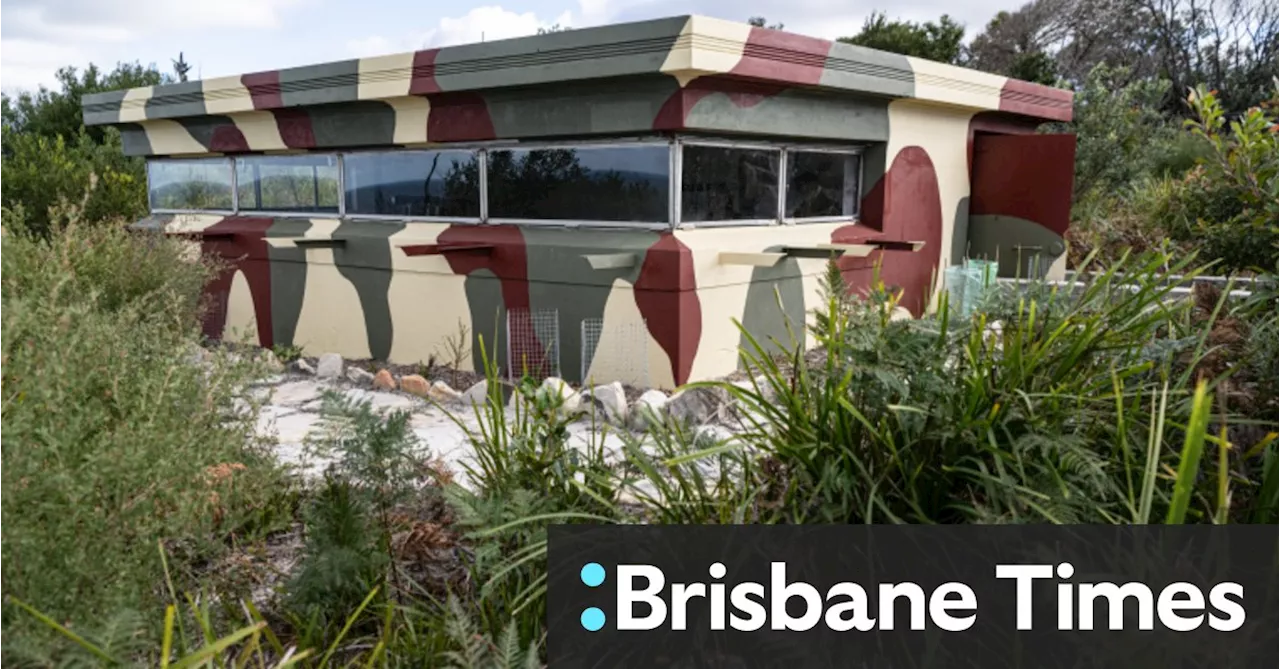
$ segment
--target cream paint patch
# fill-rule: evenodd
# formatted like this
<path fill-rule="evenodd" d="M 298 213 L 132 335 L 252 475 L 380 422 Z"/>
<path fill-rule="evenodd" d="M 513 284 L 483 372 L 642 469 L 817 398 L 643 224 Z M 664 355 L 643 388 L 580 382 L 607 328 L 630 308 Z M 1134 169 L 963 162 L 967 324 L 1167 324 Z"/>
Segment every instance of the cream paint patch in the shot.
<path fill-rule="evenodd" d="M 224 216 L 218 215 L 186 214 L 179 214 L 163 226 L 166 234 L 179 234 L 200 232 L 223 220 Z"/>
<path fill-rule="evenodd" d="M 138 122 L 146 119 L 146 103 L 153 95 L 155 87 L 141 87 L 127 90 L 120 104 L 120 123 Z"/>
<path fill-rule="evenodd" d="M 935 270 L 933 301 L 943 286 L 944 274 L 943 270 L 949 261 L 956 224 L 956 210 L 961 199 L 970 196 L 968 156 L 968 126 L 974 112 L 933 105 L 914 100 L 898 100 L 888 104 L 890 139 L 887 147 L 888 165 L 892 165 L 893 158 L 906 146 L 920 146 L 929 156 L 937 177 L 942 218 L 942 232 L 939 265 Z"/>
<path fill-rule="evenodd" d="M 231 76 L 204 80 L 202 84 L 202 92 L 204 96 L 206 113 L 210 115 L 220 115 L 244 112 L 254 109 L 252 97 L 247 87 L 243 85 L 240 77 Z M 250 146 L 254 146 L 251 141 Z"/>
<path fill-rule="evenodd" d="M 335 263 L 333 249 L 325 248 L 309 248 L 305 250 L 307 266 L 305 292 L 294 339 L 295 343 L 317 355 L 330 352 L 337 353 L 347 358 L 366 358 L 371 357 L 365 318 L 359 296 L 353 284 L 342 275 Z M 304 236 L 313 239 L 328 239 L 340 223 L 333 219 L 309 219 L 311 225 Z"/>
<path fill-rule="evenodd" d="M 583 384 L 607 384 L 616 381 L 642 388 L 651 387 L 655 371 L 659 372 L 665 383 L 672 386 L 670 359 L 653 338 L 636 303 L 634 290 L 631 284 L 621 279 L 615 279 L 603 310 L 602 328 L 591 360 L 587 362 L 587 372 Z"/>
<path fill-rule="evenodd" d="M 823 223 L 791 226 L 763 226 L 751 228 L 710 228 L 675 232 L 677 238 L 692 250 L 695 279 L 702 311 L 702 336 L 692 368 L 691 379 L 722 377 L 737 370 L 741 332 L 738 326 L 744 316 L 754 268 L 747 266 L 721 264 L 719 260 L 721 251 L 757 252 L 786 245 L 804 247 L 830 243 L 832 232 L 848 223 Z M 813 322 L 812 310 L 818 303 L 819 287 L 826 260 L 818 259 L 797 259 L 805 301 L 806 321 Z"/>
<path fill-rule="evenodd" d="M 430 110 L 430 104 L 426 97 L 400 97 L 384 100 L 393 108 L 395 115 L 395 126 L 393 134 L 393 143 L 403 145 L 428 142 L 427 123 Z"/>
<path fill-rule="evenodd" d="M 140 124 L 146 133 L 153 155 L 206 154 L 210 152 L 194 138 L 185 127 L 174 120 L 147 120 Z"/>
<path fill-rule="evenodd" d="M 682 88 L 699 76 L 730 72 L 740 61 L 752 27 L 746 24 L 705 17 L 695 16 L 688 20 L 659 71 L 675 77 Z"/>
<path fill-rule="evenodd" d="M 236 271 L 231 283 L 227 299 L 226 319 L 224 325 L 223 338 L 233 342 L 258 344 L 257 319 L 250 287 L 246 277 L 241 271 Z"/>
<path fill-rule="evenodd" d="M 288 149 L 280 134 L 279 126 L 274 115 L 268 111 L 251 111 L 230 115 L 231 119 L 244 136 L 250 149 L 257 151 L 275 151 Z"/>
<path fill-rule="evenodd" d="M 380 99 L 407 96 L 411 86 L 413 62 L 416 55 L 412 52 L 398 54 L 358 59 L 358 99 L 363 100 Z"/>
<path fill-rule="evenodd" d="M 906 57 L 914 73 L 915 85 L 915 99 L 986 110 L 998 110 L 1000 103 L 1000 93 L 1008 78 L 912 57 Z"/>
<path fill-rule="evenodd" d="M 1067 264 L 1067 254 L 1063 253 L 1054 260 L 1048 270 L 1045 279 L 1052 281 L 1061 281 L 1065 280 Z"/>
<path fill-rule="evenodd" d="M 408 257 L 398 247 L 408 245 L 433 244 L 448 225 L 431 223 L 408 223 L 406 228 L 390 237 L 392 273 L 388 294 L 394 336 L 390 356 L 392 360 L 403 363 L 426 361 L 433 355 L 443 359 L 449 357 L 447 339 L 457 339 L 460 326 L 466 328 L 465 344 L 469 349 L 472 344 L 473 325 L 465 290 L 465 276 L 454 274 L 443 255 Z M 472 357 L 469 353 L 460 360 L 462 370 L 473 370 Z"/>

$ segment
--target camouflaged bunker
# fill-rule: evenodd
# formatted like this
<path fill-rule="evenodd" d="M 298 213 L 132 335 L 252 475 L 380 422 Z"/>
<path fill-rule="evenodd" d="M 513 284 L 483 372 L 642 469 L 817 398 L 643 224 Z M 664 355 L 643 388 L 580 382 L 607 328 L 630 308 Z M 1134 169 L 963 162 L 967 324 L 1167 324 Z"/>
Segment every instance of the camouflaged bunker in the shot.
<path fill-rule="evenodd" d="M 969 257 L 999 258 L 1002 274 L 1062 270 L 1075 147 L 1073 136 L 1035 133 L 1040 124 L 1071 119 L 1071 92 L 910 57 L 704 17 L 679 17 L 92 95 L 83 100 L 85 123 L 118 125 L 128 154 L 147 156 L 152 214 L 141 225 L 192 238 L 228 266 L 208 287 L 214 303 L 205 326 L 210 336 L 244 335 L 264 346 L 297 345 L 311 352 L 412 363 L 438 356 L 464 327 L 473 350 L 464 365 L 480 365 L 482 337 L 489 355 L 509 368 L 668 387 L 734 372 L 744 330 L 759 339 L 801 334 L 828 257 L 835 255 L 850 286 L 867 287 L 878 263 L 884 283 L 903 291 L 902 304 L 916 315 L 928 308 L 946 267 Z"/>

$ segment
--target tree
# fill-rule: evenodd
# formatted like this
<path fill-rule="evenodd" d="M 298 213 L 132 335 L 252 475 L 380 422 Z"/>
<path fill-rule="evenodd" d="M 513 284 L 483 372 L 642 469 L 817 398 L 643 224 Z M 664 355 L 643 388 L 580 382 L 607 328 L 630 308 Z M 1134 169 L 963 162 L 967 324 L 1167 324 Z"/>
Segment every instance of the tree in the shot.
<path fill-rule="evenodd" d="M 960 64 L 962 57 L 962 44 L 965 31 L 964 26 L 953 21 L 948 15 L 944 15 L 936 22 L 917 23 L 899 20 L 889 21 L 883 12 L 877 12 L 867 18 L 860 32 L 855 36 L 840 38 L 842 42 L 945 63 Z"/>
<path fill-rule="evenodd" d="M 763 17 L 756 16 L 748 19 L 748 24 L 754 27 L 762 28 L 766 28 L 774 30 L 781 30 L 784 28 L 784 24 L 780 23 L 768 25 L 766 19 Z"/>
<path fill-rule="evenodd" d="M 3 125 L 20 133 L 29 133 L 50 138 L 60 137 L 71 143 L 84 128 L 81 102 L 84 95 L 105 91 L 156 85 L 172 80 L 156 70 L 154 65 L 145 67 L 138 63 L 119 63 L 115 70 L 105 74 L 92 63 L 81 73 L 74 67 L 63 67 L 55 75 L 61 90 L 50 90 L 42 85 L 36 92 L 21 91 L 14 98 L 4 94 L 3 113 Z M 106 132 L 106 127 L 96 126 L 86 130 L 95 142 L 101 143 Z"/>
<path fill-rule="evenodd" d="M 60 88 L 54 91 L 42 86 L 35 92 L 22 91 L 13 97 L 4 94 L 2 109 L 3 147 L 3 180 L 0 184 L 0 194 L 6 208 L 23 208 L 28 225 L 35 231 L 44 232 L 57 223 L 49 209 L 63 200 L 86 203 L 81 219 L 87 222 L 136 219 L 147 211 L 145 166 L 140 158 L 123 156 L 120 132 L 108 126 L 84 127 L 81 104 L 84 95 L 102 91 L 159 84 L 171 80 L 152 67 L 123 63 L 105 75 L 93 64 L 80 72 L 74 67 L 61 68 L 56 75 Z"/>

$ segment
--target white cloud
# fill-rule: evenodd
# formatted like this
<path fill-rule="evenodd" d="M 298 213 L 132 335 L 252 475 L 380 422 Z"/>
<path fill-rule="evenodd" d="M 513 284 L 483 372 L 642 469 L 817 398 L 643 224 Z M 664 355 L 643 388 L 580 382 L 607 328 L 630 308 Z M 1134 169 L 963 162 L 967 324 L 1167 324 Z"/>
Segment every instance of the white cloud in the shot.
<path fill-rule="evenodd" d="M 303 0 L 184 0 L 11 0 L 5 3 L 2 30 L 2 71 L 0 85 L 7 91 L 53 84 L 54 74 L 59 67 L 93 61 L 109 62 L 127 59 L 116 56 L 125 47 L 160 36 L 200 35 L 210 30 L 269 30 L 283 26 L 283 11 Z"/>
<path fill-rule="evenodd" d="M 280 27 L 282 10 L 298 4 L 301 0 L 220 0 L 216 2 L 168 0 L 43 0 L 37 3 L 26 0 L 10 1 L 5 8 L 4 36 L 55 39 L 62 41 L 80 39 L 99 41 L 135 40 L 159 32 L 188 32 L 222 28 L 251 29 L 267 29 Z"/>
<path fill-rule="evenodd" d="M 442 17 L 435 26 L 425 31 L 395 36 L 377 35 L 348 40 L 346 46 L 350 56 L 360 57 L 513 38 L 536 34 L 538 30 L 558 25 L 565 28 L 581 28 L 605 22 L 609 15 L 609 0 L 580 0 L 578 13 L 567 9 L 553 17 L 541 17 L 533 12 L 518 13 L 496 5 L 475 7 L 463 15 L 455 17 Z"/>

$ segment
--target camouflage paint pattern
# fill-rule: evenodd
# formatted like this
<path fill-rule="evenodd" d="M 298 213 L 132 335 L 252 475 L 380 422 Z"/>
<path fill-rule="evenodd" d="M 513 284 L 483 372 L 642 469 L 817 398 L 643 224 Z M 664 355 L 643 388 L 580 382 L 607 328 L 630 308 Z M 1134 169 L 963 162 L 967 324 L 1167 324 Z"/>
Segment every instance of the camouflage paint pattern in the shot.
<path fill-rule="evenodd" d="M 803 338 L 826 260 L 816 250 L 832 245 L 874 246 L 870 253 L 848 253 L 837 261 L 854 291 L 867 288 L 878 263 L 883 281 L 903 291 L 902 304 L 916 316 L 930 308 L 945 268 L 967 257 L 1000 256 L 1004 272 L 1019 271 L 1007 249 L 1037 246 L 1051 272 L 1060 271 L 1074 147 L 1071 137 L 1034 134 L 1038 123 L 1071 120 L 1071 92 L 910 57 L 704 17 L 678 17 L 91 95 L 82 101 L 86 124 L 119 126 L 129 155 L 190 156 L 482 142 L 686 133 L 822 140 L 863 145 L 862 202 L 857 220 L 741 227 L 686 227 L 664 230 L 373 220 L 351 217 L 292 217 L 155 214 L 141 225 L 190 237 L 229 265 L 208 287 L 214 302 L 206 323 L 207 334 L 406 363 L 440 355 L 445 341 L 463 325 L 472 335 L 472 367 L 479 366 L 479 340 L 502 361 L 508 309 L 557 310 L 561 372 L 574 379 L 580 364 L 580 323 L 591 317 L 611 325 L 644 324 L 647 379 L 619 379 L 667 388 L 736 370 L 743 329 L 759 339 Z M 637 369 L 623 361 L 587 360 L 591 370 Z"/>

